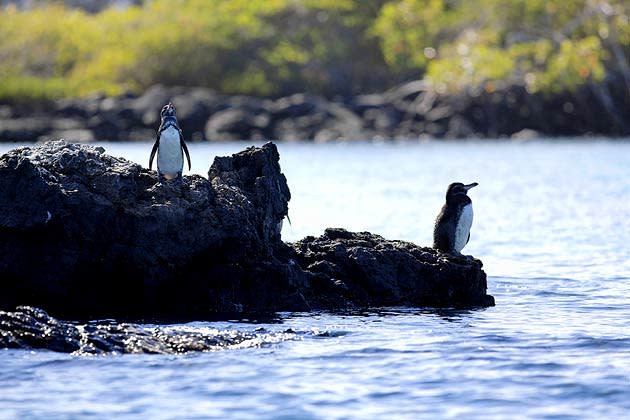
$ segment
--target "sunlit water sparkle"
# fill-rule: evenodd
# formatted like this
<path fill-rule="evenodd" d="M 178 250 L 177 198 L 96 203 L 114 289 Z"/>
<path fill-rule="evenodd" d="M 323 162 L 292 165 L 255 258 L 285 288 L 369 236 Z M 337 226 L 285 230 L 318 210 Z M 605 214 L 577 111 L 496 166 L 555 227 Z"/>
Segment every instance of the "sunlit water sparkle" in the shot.
<path fill-rule="evenodd" d="M 281 166 L 291 188 L 290 215 L 292 224 L 284 223 L 283 238 L 288 241 L 322 233 L 325 227 L 344 227 L 430 246 L 433 222 L 443 202 L 446 186 L 453 181 L 480 183 L 470 192 L 475 213 L 470 242 L 463 251 L 483 260 L 490 292 L 496 299 L 497 307 L 472 311 L 390 308 L 355 314 L 280 314 L 277 322 L 202 322 L 161 327 L 200 331 L 231 330 L 252 332 L 259 328 L 276 335 L 288 330 L 313 334 L 290 334 L 290 339 L 220 351 L 179 355 L 114 355 L 90 357 L 40 351 L 0 350 L 0 418 L 256 418 L 290 419 L 511 418 L 630 418 L 630 142 L 576 141 L 516 143 L 505 142 L 342 144 L 279 143 Z M 236 153 L 249 143 L 199 144 L 189 144 L 194 172 L 205 175 L 214 156 Z M 105 143 L 106 152 L 147 165 L 151 144 Z M 16 146 L 0 144 L 1 154 Z"/>

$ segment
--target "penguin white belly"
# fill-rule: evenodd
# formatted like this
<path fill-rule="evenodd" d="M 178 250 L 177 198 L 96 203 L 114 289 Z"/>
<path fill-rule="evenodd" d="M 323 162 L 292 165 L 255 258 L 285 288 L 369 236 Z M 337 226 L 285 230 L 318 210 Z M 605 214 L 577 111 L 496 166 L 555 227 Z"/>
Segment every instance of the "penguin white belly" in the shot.
<path fill-rule="evenodd" d="M 473 213 L 472 204 L 468 204 L 462 208 L 461 213 L 456 225 L 455 232 L 454 248 L 456 252 L 461 252 L 461 251 L 467 243 L 469 237 L 470 229 L 472 225 L 473 217 Z"/>
<path fill-rule="evenodd" d="M 159 144 L 158 153 L 157 165 L 159 173 L 163 175 L 167 179 L 171 179 L 176 178 L 183 169 L 183 154 L 178 130 L 173 127 L 169 127 L 161 133 Z"/>

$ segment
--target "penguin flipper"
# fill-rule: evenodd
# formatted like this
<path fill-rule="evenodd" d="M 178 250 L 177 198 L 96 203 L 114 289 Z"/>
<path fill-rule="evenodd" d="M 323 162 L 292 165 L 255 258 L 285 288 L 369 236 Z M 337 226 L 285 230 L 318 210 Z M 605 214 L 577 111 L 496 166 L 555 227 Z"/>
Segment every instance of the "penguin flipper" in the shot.
<path fill-rule="evenodd" d="M 434 248 L 446 252 L 450 252 L 453 250 L 454 244 L 452 240 L 454 236 L 454 232 L 451 234 L 448 227 L 441 224 L 436 227 L 436 230 L 434 236 Z"/>
<path fill-rule="evenodd" d="M 153 160 L 158 149 L 160 137 L 159 132 L 156 140 L 151 151 L 149 165 L 149 169 L 151 169 Z"/>
<path fill-rule="evenodd" d="M 180 142 L 182 148 L 186 155 L 189 167 L 189 171 L 191 168 L 191 162 L 189 152 L 187 147 L 184 141 L 182 132 L 183 131 L 179 130 Z"/>
<path fill-rule="evenodd" d="M 434 240 L 433 247 L 444 252 L 450 252 L 453 248 L 454 245 L 453 240 L 455 233 L 455 225 L 448 222 L 452 217 L 451 211 L 449 209 L 446 204 L 442 208 L 436 220 L 434 228 Z"/>
<path fill-rule="evenodd" d="M 470 232 L 468 233 L 468 237 L 466 243 L 466 245 L 469 241 L 470 237 Z"/>

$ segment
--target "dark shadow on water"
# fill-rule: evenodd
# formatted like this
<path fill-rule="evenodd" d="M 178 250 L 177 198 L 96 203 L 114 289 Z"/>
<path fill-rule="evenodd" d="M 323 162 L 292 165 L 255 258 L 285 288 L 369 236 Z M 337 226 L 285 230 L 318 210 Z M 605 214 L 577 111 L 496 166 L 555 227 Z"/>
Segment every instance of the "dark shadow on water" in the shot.
<path fill-rule="evenodd" d="M 326 316 L 355 317 L 389 317 L 414 315 L 419 316 L 436 316 L 450 322 L 456 322 L 469 317 L 474 314 L 491 308 L 486 307 L 454 308 L 408 307 L 376 307 L 372 308 L 356 308 L 333 310 L 316 310 L 301 312 L 238 312 L 210 313 L 202 315 L 197 314 L 189 316 L 172 316 L 150 317 L 124 316 L 113 318 L 84 318 L 63 314 L 51 313 L 50 316 L 73 325 L 117 325 L 123 323 L 142 325 L 173 325 L 200 322 L 227 322 L 241 324 L 283 324 L 287 319 Z"/>
<path fill-rule="evenodd" d="M 74 324 L 101 325 L 115 325 L 121 323 L 161 325 L 166 325 L 183 324 L 195 322 L 226 322 L 256 324 L 282 324 L 284 317 L 279 313 L 270 312 L 268 313 L 255 313 L 228 312 L 219 314 L 209 314 L 201 316 L 197 315 L 188 317 L 180 316 L 152 317 L 141 317 L 125 316 L 113 318 L 102 318 L 92 319 L 72 317 L 63 316 L 55 316 L 55 318 Z"/>
<path fill-rule="evenodd" d="M 410 316 L 436 316 L 448 322 L 459 322 L 477 313 L 491 309 L 487 307 L 478 307 L 462 309 L 458 308 L 400 307 L 378 307 L 380 308 L 356 309 L 352 309 L 332 311 L 294 312 L 284 314 L 283 319 L 310 317 L 324 315 L 346 317 L 387 317 Z"/>
<path fill-rule="evenodd" d="M 283 324 L 283 317 L 278 313 L 244 313 L 234 312 L 232 313 L 212 314 L 201 317 L 192 317 L 188 318 L 180 317 L 153 319 L 148 318 L 135 321 L 138 323 L 150 323 L 158 325 L 173 324 L 180 324 L 192 322 L 226 322 L 252 324 Z"/>

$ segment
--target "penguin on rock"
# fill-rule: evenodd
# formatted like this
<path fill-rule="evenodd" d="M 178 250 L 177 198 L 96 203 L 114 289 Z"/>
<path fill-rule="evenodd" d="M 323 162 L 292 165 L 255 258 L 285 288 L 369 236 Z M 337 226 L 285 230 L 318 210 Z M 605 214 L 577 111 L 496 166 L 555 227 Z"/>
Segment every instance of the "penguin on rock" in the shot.
<path fill-rule="evenodd" d="M 476 182 L 468 185 L 458 182 L 449 185 L 446 194 L 446 202 L 442 208 L 436 220 L 434 230 L 434 242 L 433 247 L 441 251 L 456 255 L 461 255 L 461 251 L 468 242 L 470 237 L 470 230 L 473 219 L 472 200 L 468 197 L 467 192 L 472 188 L 478 185 Z"/>
<path fill-rule="evenodd" d="M 177 121 L 175 108 L 170 102 L 161 109 L 161 123 L 157 133 L 157 138 L 150 155 L 149 168 L 150 170 L 156 153 L 157 153 L 157 168 L 159 181 L 176 179 L 174 180 L 181 181 L 184 162 L 183 154 L 185 153 L 190 171 L 191 163 L 188 149 L 184 141 L 182 131 L 179 126 Z"/>

